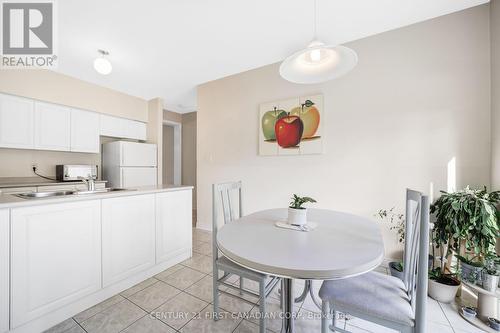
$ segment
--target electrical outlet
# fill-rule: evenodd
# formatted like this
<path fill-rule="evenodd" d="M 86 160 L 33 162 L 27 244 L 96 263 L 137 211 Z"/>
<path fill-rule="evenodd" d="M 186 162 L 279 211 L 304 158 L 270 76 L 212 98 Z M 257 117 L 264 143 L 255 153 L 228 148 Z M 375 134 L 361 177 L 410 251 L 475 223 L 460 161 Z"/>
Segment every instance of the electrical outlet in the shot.
<path fill-rule="evenodd" d="M 32 165 L 32 169 L 37 170 L 38 166 L 37 163 L 33 163 Z"/>

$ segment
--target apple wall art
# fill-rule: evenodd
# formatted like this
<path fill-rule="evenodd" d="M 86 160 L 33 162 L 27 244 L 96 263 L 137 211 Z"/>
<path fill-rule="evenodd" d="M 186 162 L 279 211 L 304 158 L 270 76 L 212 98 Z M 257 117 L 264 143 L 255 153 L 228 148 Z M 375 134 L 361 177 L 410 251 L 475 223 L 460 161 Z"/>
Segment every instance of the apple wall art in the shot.
<path fill-rule="evenodd" d="M 269 103 L 260 104 L 259 121 L 260 125 L 259 138 L 259 154 L 265 156 L 292 155 L 319 154 L 323 153 L 322 132 L 323 100 L 323 95 L 313 95 L 309 96 L 300 97 Z"/>

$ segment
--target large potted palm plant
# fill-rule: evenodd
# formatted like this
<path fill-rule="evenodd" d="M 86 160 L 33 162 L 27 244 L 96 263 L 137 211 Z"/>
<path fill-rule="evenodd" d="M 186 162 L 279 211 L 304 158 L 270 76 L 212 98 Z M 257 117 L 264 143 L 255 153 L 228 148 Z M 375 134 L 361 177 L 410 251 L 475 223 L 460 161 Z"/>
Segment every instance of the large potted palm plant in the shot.
<path fill-rule="evenodd" d="M 462 271 L 462 277 L 469 281 L 480 279 L 479 273 L 482 269 L 482 264 L 486 255 L 494 250 L 496 239 L 499 235 L 498 220 L 498 213 L 496 205 L 500 199 L 500 191 L 488 192 L 486 188 L 478 190 L 467 188 L 453 193 L 442 192 L 441 196 L 431 207 L 431 213 L 435 213 L 436 220 L 434 224 L 433 235 L 433 240 L 436 247 L 441 249 L 441 264 L 438 270 L 434 270 L 430 276 L 429 287 L 429 295 L 434 298 L 439 297 L 435 292 L 442 291 L 436 283 L 440 283 L 449 287 L 452 283 L 454 288 L 441 288 L 449 290 L 447 300 L 452 301 L 451 293 L 456 294 L 459 285 L 453 283 L 447 278 L 454 279 Z M 459 258 L 461 268 L 452 273 L 445 263 L 444 257 L 450 258 L 453 254 Z M 464 256 L 469 253 L 471 257 Z"/>

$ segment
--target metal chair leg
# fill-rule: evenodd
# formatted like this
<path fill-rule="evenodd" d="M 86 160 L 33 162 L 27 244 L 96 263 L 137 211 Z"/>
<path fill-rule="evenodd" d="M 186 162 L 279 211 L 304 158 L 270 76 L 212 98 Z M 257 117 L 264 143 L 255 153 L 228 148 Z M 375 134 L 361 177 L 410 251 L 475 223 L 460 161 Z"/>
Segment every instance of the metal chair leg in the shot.
<path fill-rule="evenodd" d="M 219 318 L 218 319 L 219 307 L 219 302 L 218 283 L 218 270 L 214 264 L 213 277 L 213 305 L 214 319 L 216 322 Z"/>
<path fill-rule="evenodd" d="M 332 309 L 334 311 L 330 311 L 333 312 L 332 323 L 330 327 L 329 326 L 330 331 L 335 332 L 335 328 L 337 325 L 337 321 L 339 314 L 339 312 Z"/>
<path fill-rule="evenodd" d="M 260 333 L 265 333 L 266 331 L 266 304 L 265 289 L 265 285 L 266 285 L 265 281 L 260 281 L 259 285 L 260 301 L 259 308 L 261 316 L 260 319 L 260 326 L 259 324 L 260 330 L 259 328 Z"/>

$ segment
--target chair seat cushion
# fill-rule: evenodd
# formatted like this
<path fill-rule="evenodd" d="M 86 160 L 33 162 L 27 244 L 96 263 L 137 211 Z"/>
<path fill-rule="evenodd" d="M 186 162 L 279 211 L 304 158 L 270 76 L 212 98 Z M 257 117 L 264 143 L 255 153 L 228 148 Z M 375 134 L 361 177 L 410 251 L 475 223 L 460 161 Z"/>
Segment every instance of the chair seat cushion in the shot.
<path fill-rule="evenodd" d="M 220 270 L 230 273 L 238 275 L 248 279 L 256 281 L 260 281 L 266 279 L 268 276 L 264 274 L 253 271 L 241 266 L 224 256 L 221 256 L 216 260 L 216 264 Z"/>
<path fill-rule="evenodd" d="M 337 311 L 349 310 L 365 314 L 374 317 L 402 324 L 408 326 L 414 326 L 414 314 L 403 282 L 398 278 L 375 272 L 370 272 L 359 276 L 340 280 L 324 281 L 318 294 L 323 301 L 330 301 L 332 307 Z"/>

